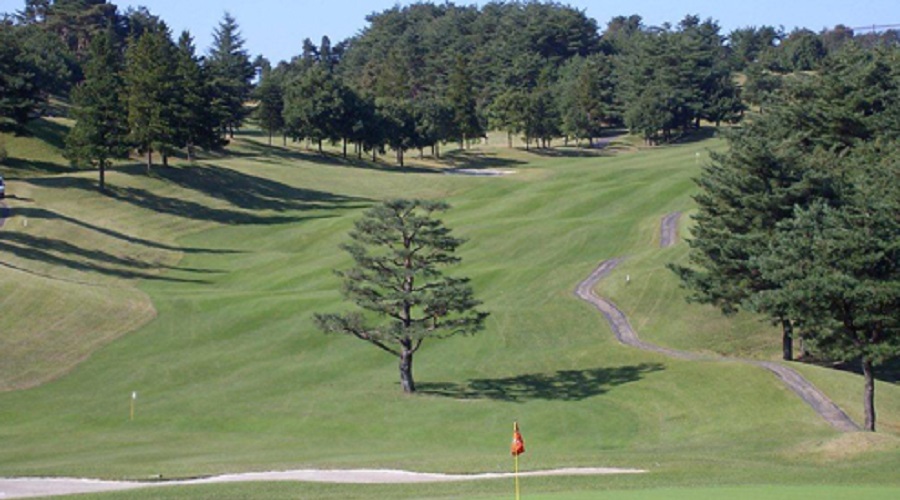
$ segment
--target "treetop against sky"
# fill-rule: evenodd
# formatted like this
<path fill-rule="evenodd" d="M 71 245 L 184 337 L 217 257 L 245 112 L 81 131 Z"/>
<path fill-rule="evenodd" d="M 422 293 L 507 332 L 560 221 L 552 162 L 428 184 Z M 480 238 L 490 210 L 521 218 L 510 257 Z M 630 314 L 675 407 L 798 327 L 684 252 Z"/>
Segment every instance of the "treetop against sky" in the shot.
<path fill-rule="evenodd" d="M 274 0 L 239 1 L 235 0 L 143 0 L 113 2 L 122 10 L 143 5 L 166 21 L 175 34 L 186 29 L 196 37 L 198 48 L 202 51 L 211 45 L 211 34 L 225 10 L 235 16 L 247 41 L 246 47 L 251 55 L 262 54 L 273 62 L 287 60 L 301 52 L 303 39 L 307 37 L 317 42 L 325 34 L 335 43 L 357 33 L 367 26 L 366 17 L 373 12 L 380 12 L 397 4 L 406 5 L 415 2 L 387 0 L 344 0 L 289 2 Z M 763 25 L 784 26 L 787 31 L 799 26 L 817 31 L 843 24 L 852 28 L 876 25 L 900 24 L 900 3 L 895 0 L 859 0 L 851 2 L 844 0 L 748 0 L 738 1 L 700 0 L 682 0 L 671 2 L 661 2 L 657 0 L 631 0 L 627 2 L 596 0 L 572 0 L 559 2 L 584 10 L 602 29 L 613 16 L 639 14 L 647 25 L 657 25 L 667 22 L 675 24 L 687 14 L 695 14 L 703 18 L 711 17 L 719 22 L 726 34 L 734 28 Z M 24 4 L 22 0 L 0 0 L 0 12 L 11 12 L 21 9 Z M 453 2 L 462 5 L 474 4 L 483 5 L 488 2 L 480 0 Z"/>

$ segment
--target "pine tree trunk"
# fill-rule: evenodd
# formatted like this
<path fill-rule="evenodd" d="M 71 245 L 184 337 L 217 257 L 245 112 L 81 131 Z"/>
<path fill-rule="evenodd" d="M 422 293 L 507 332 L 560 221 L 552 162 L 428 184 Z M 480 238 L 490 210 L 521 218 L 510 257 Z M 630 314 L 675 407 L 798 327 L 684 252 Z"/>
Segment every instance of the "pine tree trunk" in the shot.
<path fill-rule="evenodd" d="M 168 155 L 166 150 L 164 149 L 161 153 L 162 160 L 164 168 L 169 166 L 168 159 Z"/>
<path fill-rule="evenodd" d="M 99 187 L 100 191 L 105 191 L 105 178 L 106 162 L 102 159 L 99 163 Z"/>
<path fill-rule="evenodd" d="M 347 139 L 345 138 L 342 139 L 343 143 L 343 150 L 342 155 L 345 160 L 347 157 Z"/>
<path fill-rule="evenodd" d="M 874 401 L 874 379 L 873 368 L 871 360 L 863 358 L 862 365 L 865 383 L 864 400 L 865 425 L 864 430 L 874 432 L 876 419 Z"/>
<path fill-rule="evenodd" d="M 508 148 L 511 149 L 512 149 L 513 145 L 512 138 L 512 132 L 508 131 L 507 135 L 508 141 Z"/>
<path fill-rule="evenodd" d="M 782 342 L 783 360 L 788 361 L 793 361 L 793 333 L 791 321 L 787 319 L 782 318 L 781 322 L 783 331 Z"/>
<path fill-rule="evenodd" d="M 413 393 L 416 391 L 413 376 L 413 351 L 404 346 L 403 350 L 401 352 L 399 367 L 400 372 L 401 386 L 405 393 Z"/>
<path fill-rule="evenodd" d="M 272 130 L 269 130 L 268 139 L 268 145 L 271 146 L 272 146 L 272 139 L 273 135 Z"/>
<path fill-rule="evenodd" d="M 434 147 L 435 149 L 435 158 L 440 159 L 440 146 L 436 143 Z"/>
<path fill-rule="evenodd" d="M 152 149 L 148 148 L 147 153 L 146 169 L 146 173 L 149 175 L 151 171 L 152 163 Z"/>
<path fill-rule="evenodd" d="M 318 142 L 318 151 L 321 155 L 323 152 L 322 140 L 320 139 L 316 142 Z"/>

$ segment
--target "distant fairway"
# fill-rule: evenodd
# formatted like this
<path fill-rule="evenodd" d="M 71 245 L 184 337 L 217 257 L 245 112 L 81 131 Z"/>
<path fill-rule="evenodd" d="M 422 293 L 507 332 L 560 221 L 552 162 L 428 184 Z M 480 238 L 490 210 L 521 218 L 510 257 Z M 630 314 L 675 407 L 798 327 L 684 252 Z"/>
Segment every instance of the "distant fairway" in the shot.
<path fill-rule="evenodd" d="M 257 134 L 244 134 L 228 156 L 205 158 L 196 166 L 157 167 L 148 179 L 137 166 L 125 165 L 110 173 L 111 197 L 95 193 L 95 172 L 69 172 L 52 159 L 5 169 L 14 217 L 0 230 L 0 306 L 0 382 L 3 388 L 38 387 L 0 393 L 0 476 L 81 476 L 136 480 L 299 468 L 388 468 L 451 473 L 507 472 L 511 421 L 521 422 L 528 449 L 523 469 L 605 466 L 647 468 L 641 477 L 529 479 L 530 499 L 606 498 L 604 490 L 617 490 L 615 498 L 676 498 L 657 488 L 688 487 L 692 498 L 712 498 L 725 484 L 734 498 L 802 498 L 828 490 L 843 494 L 866 484 L 854 498 L 881 498 L 900 487 L 900 387 L 878 384 L 879 435 L 838 434 L 770 374 L 752 366 L 674 360 L 618 345 L 600 314 L 574 296 L 573 289 L 603 258 L 628 257 L 600 290 L 626 311 L 642 338 L 671 347 L 776 360 L 781 350 L 777 331 L 751 317 L 723 318 L 711 308 L 685 304 L 676 280 L 663 264 L 686 257 L 686 244 L 659 249 L 659 217 L 675 210 L 690 211 L 694 177 L 708 150 L 724 147 L 718 139 L 606 156 L 565 149 L 531 153 L 492 145 L 468 154 L 455 153 L 454 166 L 512 169 L 517 173 L 501 177 L 452 176 L 420 168 L 399 169 L 320 157 L 291 148 L 267 148 Z M 459 274 L 471 276 L 477 294 L 492 315 L 482 335 L 427 343 L 415 359 L 419 396 L 401 395 L 395 359 L 353 339 L 323 335 L 312 327 L 312 313 L 343 310 L 332 269 L 346 267 L 350 258 L 338 250 L 354 220 L 372 201 L 395 196 L 446 198 L 454 207 L 444 219 L 466 243 Z M 373 498 L 501 498 L 508 486 L 491 481 L 474 485 L 386 486 L 235 485 L 174 488 L 189 495 L 280 498 Z M 802 371 L 858 421 L 862 382 L 855 376 L 803 365 Z M 138 391 L 135 421 L 127 419 L 131 392 Z"/>

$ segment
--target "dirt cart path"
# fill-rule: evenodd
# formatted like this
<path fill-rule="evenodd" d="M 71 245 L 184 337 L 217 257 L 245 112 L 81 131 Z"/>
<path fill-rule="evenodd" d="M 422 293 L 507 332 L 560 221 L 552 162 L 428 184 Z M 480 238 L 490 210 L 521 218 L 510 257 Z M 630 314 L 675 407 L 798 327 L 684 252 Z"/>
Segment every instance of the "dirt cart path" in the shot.
<path fill-rule="evenodd" d="M 824 419 L 836 429 L 845 432 L 859 431 L 859 427 L 850 417 L 823 393 L 796 371 L 780 363 L 705 355 L 658 346 L 641 340 L 622 311 L 612 302 L 595 294 L 594 289 L 599 282 L 611 273 L 614 268 L 621 263 L 622 258 L 615 258 L 601 262 L 593 272 L 576 287 L 575 293 L 578 297 L 594 306 L 604 315 L 619 342 L 638 349 L 654 352 L 678 359 L 739 362 L 761 367 L 773 373 L 792 391 L 808 404 Z M 666 215 L 662 220 L 660 246 L 665 248 L 673 245 L 677 239 L 677 229 L 680 212 Z"/>

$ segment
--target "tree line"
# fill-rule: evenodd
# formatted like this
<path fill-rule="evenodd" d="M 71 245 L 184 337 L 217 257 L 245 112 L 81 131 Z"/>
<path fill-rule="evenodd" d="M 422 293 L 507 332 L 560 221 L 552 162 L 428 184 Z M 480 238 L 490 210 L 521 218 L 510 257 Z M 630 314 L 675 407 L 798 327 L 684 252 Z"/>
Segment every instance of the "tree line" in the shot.
<path fill-rule="evenodd" d="M 246 51 L 235 19 L 226 13 L 214 33 L 214 43 L 207 56 L 198 56 L 190 33 L 184 31 L 175 41 L 165 22 L 144 8 L 132 9 L 120 14 L 116 6 L 101 0 L 27 0 L 25 8 L 13 19 L 7 16 L 0 25 L 0 40 L 3 44 L 1 63 L 4 69 L 0 111 L 8 128 L 21 130 L 27 121 L 47 112 L 46 104 L 51 94 L 69 100 L 75 124 L 67 137 L 65 154 L 74 165 L 97 167 L 100 172 L 100 188 L 104 187 L 104 171 L 115 158 L 126 158 L 133 150 L 146 155 L 147 169 L 153 164 L 153 153 L 158 153 L 165 165 L 173 151 L 184 150 L 190 159 L 197 149 L 214 149 L 222 146 L 249 115 L 245 104 L 250 98 L 255 70 Z"/>
<path fill-rule="evenodd" d="M 672 266 L 690 292 L 690 300 L 716 305 L 728 314 L 743 309 L 764 315 L 782 328 L 783 359 L 792 360 L 795 337 L 799 337 L 803 356 L 830 362 L 858 363 L 864 376 L 865 430 L 875 431 L 874 367 L 900 356 L 900 118 L 900 50 L 895 46 L 869 50 L 854 43 L 823 59 L 820 72 L 796 75 L 771 97 L 771 106 L 741 128 L 728 133 L 729 151 L 715 155 L 696 181 L 701 191 L 694 197 L 700 210 L 694 217 L 689 266 Z"/>
<path fill-rule="evenodd" d="M 71 97 L 81 129 L 74 134 L 70 155 L 74 163 L 100 166 L 134 148 L 148 156 L 157 151 L 165 162 L 171 151 L 219 147 L 248 117 L 248 103 L 252 98 L 259 123 L 268 134 L 315 143 L 342 143 L 345 156 L 351 144 L 357 156 L 395 151 L 400 165 L 409 149 L 440 156 L 440 145 L 455 141 L 462 147 L 495 129 L 523 138 L 527 147 L 548 147 L 555 138 L 591 142 L 607 129 L 625 127 L 653 144 L 669 141 L 699 126 L 701 120 L 717 123 L 740 121 L 748 104 L 763 108 L 788 73 L 819 69 L 826 57 L 851 41 L 869 47 L 898 44 L 898 32 L 860 35 L 843 26 L 817 33 L 799 28 L 789 33 L 771 26 L 740 28 L 725 36 L 716 21 L 688 15 L 676 25 L 645 26 L 639 16 L 614 16 L 603 30 L 580 10 L 556 3 L 497 2 L 478 7 L 451 4 L 398 6 L 370 15 L 361 34 L 333 45 L 327 36 L 318 45 L 304 39 L 297 56 L 274 66 L 261 55 L 252 60 L 244 49 L 236 20 L 227 15 L 216 31 L 214 45 L 206 56 L 198 56 L 188 33 L 174 40 L 164 22 L 143 7 L 122 12 L 105 0 L 25 0 L 25 8 L 0 22 L 0 125 L 18 129 L 45 110 L 49 95 Z M 127 122 L 108 123 L 118 109 Z M 116 68 L 117 78 L 101 74 L 103 68 Z M 747 77 L 741 86 L 734 77 L 738 70 Z"/>

